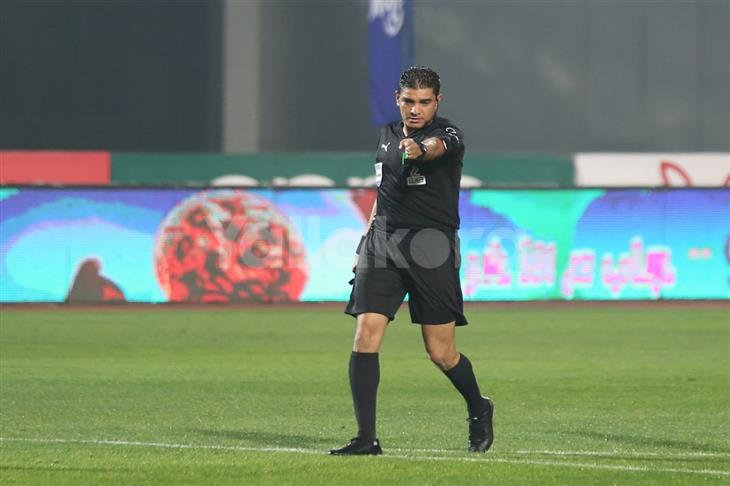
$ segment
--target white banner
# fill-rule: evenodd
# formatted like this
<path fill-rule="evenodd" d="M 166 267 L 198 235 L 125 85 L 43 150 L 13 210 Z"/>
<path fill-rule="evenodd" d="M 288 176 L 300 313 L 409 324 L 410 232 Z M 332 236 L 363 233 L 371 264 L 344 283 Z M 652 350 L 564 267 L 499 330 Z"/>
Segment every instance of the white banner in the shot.
<path fill-rule="evenodd" d="M 574 156 L 576 185 L 598 187 L 626 186 L 643 187 L 668 186 L 677 187 L 709 187 L 730 186 L 730 153 L 581 153 Z"/>

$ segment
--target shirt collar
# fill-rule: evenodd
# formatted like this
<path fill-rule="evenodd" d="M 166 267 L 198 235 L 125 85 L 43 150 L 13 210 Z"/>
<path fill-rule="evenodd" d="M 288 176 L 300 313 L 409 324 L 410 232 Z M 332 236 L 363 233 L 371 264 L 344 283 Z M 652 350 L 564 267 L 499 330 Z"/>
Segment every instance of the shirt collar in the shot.
<path fill-rule="evenodd" d="M 436 115 L 427 125 L 412 132 L 408 135 L 405 134 L 404 129 L 404 122 L 402 119 L 398 124 L 398 129 L 399 129 L 398 133 L 404 137 L 412 138 L 413 136 L 417 135 L 431 126 L 437 118 Z"/>

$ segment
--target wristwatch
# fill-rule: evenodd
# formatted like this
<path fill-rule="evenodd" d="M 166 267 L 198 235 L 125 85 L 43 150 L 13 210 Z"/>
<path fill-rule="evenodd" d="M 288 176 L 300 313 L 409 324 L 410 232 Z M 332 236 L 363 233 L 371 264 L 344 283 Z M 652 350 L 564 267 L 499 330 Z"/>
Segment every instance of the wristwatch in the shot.
<path fill-rule="evenodd" d="M 428 151 L 428 146 L 422 142 L 418 142 L 419 149 L 421 150 L 422 154 L 418 157 L 419 159 L 426 155 L 426 154 Z"/>

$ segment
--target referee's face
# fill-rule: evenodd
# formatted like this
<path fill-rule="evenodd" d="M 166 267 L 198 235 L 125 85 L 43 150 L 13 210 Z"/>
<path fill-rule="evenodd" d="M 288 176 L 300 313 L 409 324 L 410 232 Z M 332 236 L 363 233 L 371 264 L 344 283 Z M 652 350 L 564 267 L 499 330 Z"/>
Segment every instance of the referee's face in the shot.
<path fill-rule="evenodd" d="M 404 88 L 400 92 L 396 92 L 396 99 L 404 125 L 409 130 L 417 130 L 429 124 L 436 115 L 438 107 L 438 103 L 441 99 L 441 95 L 437 96 L 435 94 L 433 88 Z"/>

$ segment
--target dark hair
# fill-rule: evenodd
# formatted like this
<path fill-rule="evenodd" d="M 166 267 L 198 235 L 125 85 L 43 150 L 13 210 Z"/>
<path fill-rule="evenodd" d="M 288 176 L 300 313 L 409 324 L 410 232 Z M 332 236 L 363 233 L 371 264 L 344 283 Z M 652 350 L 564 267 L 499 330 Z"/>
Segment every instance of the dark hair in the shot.
<path fill-rule="evenodd" d="M 418 67 L 410 67 L 403 72 L 400 78 L 398 88 L 398 92 L 405 88 L 414 89 L 433 88 L 434 94 L 438 96 L 440 92 L 440 77 L 436 72 L 429 68 L 424 66 Z"/>

